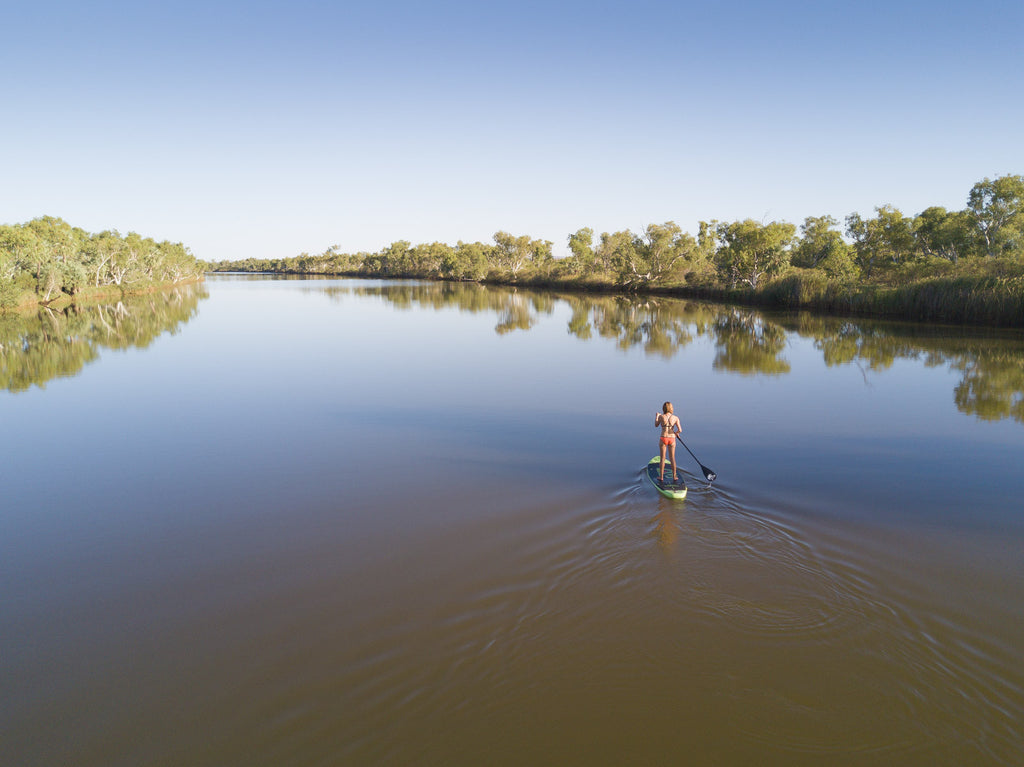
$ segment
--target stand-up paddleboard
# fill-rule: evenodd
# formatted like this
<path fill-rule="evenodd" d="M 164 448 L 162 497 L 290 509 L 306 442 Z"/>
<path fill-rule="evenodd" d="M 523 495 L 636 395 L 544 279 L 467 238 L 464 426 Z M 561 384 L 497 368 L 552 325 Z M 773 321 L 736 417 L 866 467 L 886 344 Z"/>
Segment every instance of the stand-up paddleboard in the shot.
<path fill-rule="evenodd" d="M 651 482 L 660 493 L 668 498 L 677 499 L 685 499 L 687 492 L 687 488 L 681 476 L 678 481 L 671 480 L 671 463 L 666 459 L 666 464 L 665 479 L 663 483 L 659 478 L 660 474 L 660 456 L 653 457 L 647 466 L 646 473 Z"/>

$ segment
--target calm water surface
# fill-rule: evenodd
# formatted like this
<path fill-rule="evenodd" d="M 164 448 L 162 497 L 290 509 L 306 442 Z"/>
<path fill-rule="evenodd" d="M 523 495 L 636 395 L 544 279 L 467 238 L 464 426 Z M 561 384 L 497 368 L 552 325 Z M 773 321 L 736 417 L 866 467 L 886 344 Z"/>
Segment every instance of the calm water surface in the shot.
<path fill-rule="evenodd" d="M 133 303 L 27 318 L 0 317 L 0 765 L 63 765 L 982 764 L 1024 764 L 1024 336 L 767 314 L 672 300 L 566 296 L 463 285 L 216 277 L 203 286 Z M 686 443 L 720 478 L 708 488 L 690 456 L 678 453 L 692 490 L 684 503 L 660 498 L 640 472 L 658 446 L 653 414 L 669 398 L 682 418 Z"/>

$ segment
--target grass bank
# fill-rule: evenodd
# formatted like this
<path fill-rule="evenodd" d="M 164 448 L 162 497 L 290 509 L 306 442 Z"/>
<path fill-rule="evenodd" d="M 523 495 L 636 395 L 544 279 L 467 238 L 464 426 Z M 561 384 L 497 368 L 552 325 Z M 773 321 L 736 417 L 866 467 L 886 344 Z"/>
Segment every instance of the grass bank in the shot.
<path fill-rule="evenodd" d="M 174 282 L 155 282 L 142 285 L 126 286 L 107 285 L 95 287 L 85 287 L 72 294 L 61 292 L 49 300 L 42 300 L 34 290 L 22 290 L 17 295 L 10 297 L 8 306 L 0 302 L 0 313 L 7 311 L 16 312 L 33 312 L 43 307 L 60 310 L 73 305 L 97 303 L 163 291 L 176 286 L 196 283 L 204 280 L 204 274 L 200 276 Z"/>
<path fill-rule="evenodd" d="M 774 280 L 759 289 L 722 287 L 713 285 L 685 284 L 653 286 L 627 291 L 632 294 L 651 294 L 709 300 L 771 309 L 802 310 L 821 314 L 906 320 L 918 322 L 1024 328 L 1024 276 L 968 275 L 929 277 L 898 285 L 874 284 L 839 284 L 829 281 L 822 273 L 809 270 L 799 270 Z M 592 276 L 568 279 L 534 276 L 518 280 L 490 279 L 484 282 L 533 288 L 601 292 L 625 292 L 611 281 Z"/>

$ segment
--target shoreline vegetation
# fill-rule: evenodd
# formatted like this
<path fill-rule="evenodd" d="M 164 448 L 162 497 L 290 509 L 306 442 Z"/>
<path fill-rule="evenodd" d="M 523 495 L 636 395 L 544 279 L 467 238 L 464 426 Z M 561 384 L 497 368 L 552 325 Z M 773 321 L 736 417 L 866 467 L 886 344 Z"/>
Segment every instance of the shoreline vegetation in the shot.
<path fill-rule="evenodd" d="M 112 230 L 91 234 L 58 218 L 44 216 L 24 224 L 0 225 L 0 312 L 16 310 L 33 310 L 42 307 L 62 309 L 72 304 L 95 302 L 131 295 L 140 295 L 177 285 L 201 281 L 204 275 L 204 268 L 183 244 L 145 238 L 133 232 L 124 235 Z"/>
<path fill-rule="evenodd" d="M 1003 327 L 1024 328 L 1024 176 L 1010 175 L 979 181 L 969 191 L 966 208 L 954 212 L 935 205 L 909 217 L 890 204 L 876 207 L 872 218 L 850 213 L 842 224 L 831 216 L 808 216 L 800 227 L 784 221 L 701 221 L 695 237 L 671 221 L 648 225 L 642 232 L 622 231 L 596 235 L 587 227 L 568 236 L 569 256 L 554 259 L 551 242 L 499 231 L 492 242 L 413 244 L 399 240 L 378 252 L 343 253 L 336 245 L 317 255 L 304 254 L 284 259 L 249 259 L 200 264 L 209 272 L 237 272 L 462 281 L 575 291 L 651 293 L 781 309 L 796 309 L 830 314 Z"/>

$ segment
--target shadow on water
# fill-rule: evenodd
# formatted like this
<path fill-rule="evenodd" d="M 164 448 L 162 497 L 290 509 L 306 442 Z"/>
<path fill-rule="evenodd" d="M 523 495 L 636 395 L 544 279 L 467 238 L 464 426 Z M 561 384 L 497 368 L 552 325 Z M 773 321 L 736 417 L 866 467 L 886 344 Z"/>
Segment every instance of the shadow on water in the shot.
<path fill-rule="evenodd" d="M 87 305 L 73 305 L 61 310 L 43 308 L 32 314 L 14 313 L 0 314 L 0 388 L 13 392 L 25 391 L 33 386 L 44 387 L 47 382 L 55 378 L 76 376 L 87 365 L 99 358 L 101 349 L 145 348 L 165 332 L 172 334 L 196 315 L 200 301 L 209 296 L 203 284 L 186 284 L 163 291 Z"/>
<path fill-rule="evenodd" d="M 558 303 L 567 305 L 571 313 L 566 332 L 584 342 L 596 338 L 614 343 L 621 350 L 640 348 L 648 355 L 672 358 L 697 339 L 709 338 L 716 348 L 713 369 L 742 375 L 783 376 L 792 371 L 786 355 L 790 334 L 811 340 L 827 366 L 856 365 L 865 376 L 882 373 L 901 360 L 916 360 L 931 368 L 943 366 L 961 375 L 953 393 L 958 410 L 985 420 L 1011 419 L 1024 424 L 1024 338 L 1018 332 L 998 331 L 822 317 L 806 313 L 769 314 L 745 308 L 660 297 L 589 294 L 562 294 L 493 287 L 470 283 L 440 282 L 311 288 L 307 291 L 342 300 L 347 296 L 376 297 L 401 310 L 414 307 L 453 308 L 470 313 L 493 313 L 497 318 L 494 332 L 528 331 L 553 314 Z"/>

